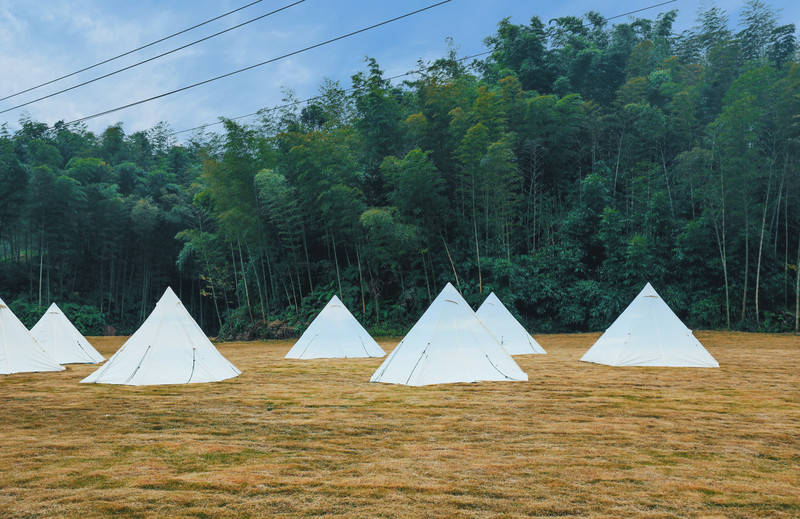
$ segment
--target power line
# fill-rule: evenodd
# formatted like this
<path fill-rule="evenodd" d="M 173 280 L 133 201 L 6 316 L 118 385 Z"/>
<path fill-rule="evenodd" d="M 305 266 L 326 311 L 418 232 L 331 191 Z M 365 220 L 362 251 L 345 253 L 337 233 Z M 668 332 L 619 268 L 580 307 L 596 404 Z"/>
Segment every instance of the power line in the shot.
<path fill-rule="evenodd" d="M 318 95 L 312 97 L 268 108 L 263 108 L 255 112 L 231 118 L 225 118 L 228 120 L 234 121 L 282 109 L 317 100 L 326 96 Z M 419 74 L 432 69 L 435 65 L 414 70 L 386 78 L 385 81 L 389 81 L 411 75 Z M 224 121 L 218 121 L 170 133 L 170 136 L 197 130 L 206 128 L 212 126 L 223 124 Z M 460 62 L 492 53 L 492 51 L 485 51 L 453 60 L 456 62 Z M 352 87 L 350 88 L 341 90 L 342 93 L 347 93 L 355 91 L 359 89 L 358 87 Z"/>
<path fill-rule="evenodd" d="M 81 69 L 20 91 L 5 97 L 0 98 L 0 101 L 2 101 L 56 82 L 118 59 L 162 42 L 190 31 L 235 13 L 261 2 L 264 0 L 256 0 L 252 2 L 192 26 L 136 48 L 96 63 Z"/>
<path fill-rule="evenodd" d="M 81 87 L 109 77 L 147 63 L 151 62 L 167 55 L 171 54 L 226 33 L 285 10 L 304 2 L 306 0 L 297 0 L 297 1 L 261 15 L 226 29 L 170 50 L 149 58 L 127 66 L 77 84 L 49 94 L 0 111 L 0 115 L 14 110 L 55 96 Z"/>
<path fill-rule="evenodd" d="M 257 115 L 295 106 L 304 103 L 314 101 L 323 97 L 322 95 L 318 95 L 302 100 L 292 102 L 287 104 L 261 109 L 255 112 L 227 119 L 233 121 L 255 116 Z M 667 4 L 676 2 L 678 0 L 670 0 L 652 5 L 636 10 L 617 15 L 603 19 L 610 20 L 662 6 Z M 206 128 L 212 126 L 223 124 L 224 121 L 216 121 L 187 129 L 173 132 L 169 135 L 176 135 Z M 432 67 L 425 68 L 386 78 L 387 81 L 410 75 L 421 73 Z M 455 60 L 459 62 L 492 53 L 494 51 L 486 51 Z M 358 89 L 354 87 L 342 90 L 343 93 L 349 93 Z"/>
<path fill-rule="evenodd" d="M 609 18 L 605 18 L 606 21 L 614 19 L 625 16 L 639 12 L 651 9 L 668 4 L 676 2 L 678 0 L 669 0 L 663 2 L 646 7 L 628 12 L 614 16 Z"/>
<path fill-rule="evenodd" d="M 276 57 L 265 61 L 205 80 L 147 98 L 124 105 L 87 116 L 71 121 L 65 124 L 74 124 L 122 110 L 177 93 L 225 78 L 271 63 L 329 44 L 414 15 L 442 5 L 450 2 L 453 0 L 443 0 L 441 1 L 424 7 L 352 32 Z"/>

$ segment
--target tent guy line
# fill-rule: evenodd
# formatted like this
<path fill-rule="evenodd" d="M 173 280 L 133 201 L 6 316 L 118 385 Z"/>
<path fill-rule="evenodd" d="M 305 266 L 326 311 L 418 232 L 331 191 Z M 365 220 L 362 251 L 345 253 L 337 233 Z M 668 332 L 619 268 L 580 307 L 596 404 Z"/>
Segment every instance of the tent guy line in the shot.
<path fill-rule="evenodd" d="M 39 84 L 0 98 L 0 101 L 3 101 L 73 76 L 134 53 L 190 31 L 236 13 L 261 2 L 265 0 L 256 0 L 227 12 L 156 40 L 133 49 L 103 60 L 83 68 L 59 77 Z"/>
<path fill-rule="evenodd" d="M 220 75 L 157 95 L 100 112 L 67 122 L 67 125 L 78 123 L 122 110 L 162 98 L 225 78 L 241 73 L 309 51 L 356 35 L 435 8 L 451 2 L 453 0 L 444 0 L 424 7 L 377 23 L 288 53 L 245 67 Z"/>
<path fill-rule="evenodd" d="M 224 34 L 286 10 L 306 1 L 307 0 L 297 0 L 293 2 L 236 25 L 172 49 L 151 57 L 87 80 L 69 87 L 54 92 L 0 111 L 0 115 L 56 96 L 82 87 L 153 61 Z"/>

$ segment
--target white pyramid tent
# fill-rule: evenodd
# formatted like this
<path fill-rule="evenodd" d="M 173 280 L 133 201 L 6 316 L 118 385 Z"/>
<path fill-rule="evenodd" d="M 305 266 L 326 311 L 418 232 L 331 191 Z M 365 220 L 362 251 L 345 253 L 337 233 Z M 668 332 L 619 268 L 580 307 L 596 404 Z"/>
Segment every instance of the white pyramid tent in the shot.
<path fill-rule="evenodd" d="M 370 357 L 383 357 L 385 352 L 360 324 L 335 294 L 324 308 L 315 318 L 295 344 L 286 355 L 286 359 L 345 358 Z"/>
<path fill-rule="evenodd" d="M 456 289 L 449 282 L 422 316 L 372 376 L 371 381 L 416 386 L 434 384 L 483 381 L 527 381 L 527 376 L 488 330 Z"/>
<path fill-rule="evenodd" d="M 498 340 L 507 352 L 512 355 L 529 354 L 545 354 L 546 352 L 539 344 L 514 317 L 497 296 L 492 291 L 476 312 L 477 316 Z"/>
<path fill-rule="evenodd" d="M 30 372 L 61 371 L 66 369 L 49 356 L 41 346 L 5 303 L 0 298 L 0 374 L 8 374 Z"/>
<path fill-rule="evenodd" d="M 31 333 L 50 356 L 60 364 L 83 363 L 99 363 L 105 359 L 80 333 L 54 302 L 32 329 Z"/>
<path fill-rule="evenodd" d="M 644 288 L 581 359 L 583 361 L 616 366 L 715 367 L 719 367 L 718 363 L 707 351 L 656 292 L 648 282 Z"/>
<path fill-rule="evenodd" d="M 99 383 L 133 385 L 183 384 L 220 381 L 238 376 L 241 372 L 219 353 L 184 307 L 173 291 L 169 287 L 152 312 L 141 326 L 111 358 L 99 369 L 80 382 L 85 383 Z"/>

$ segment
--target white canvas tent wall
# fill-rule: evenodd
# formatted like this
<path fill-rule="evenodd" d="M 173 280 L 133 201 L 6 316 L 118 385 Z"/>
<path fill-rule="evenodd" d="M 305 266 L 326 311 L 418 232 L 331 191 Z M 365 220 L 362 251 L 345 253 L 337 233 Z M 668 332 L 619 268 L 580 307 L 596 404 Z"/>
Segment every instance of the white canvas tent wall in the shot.
<path fill-rule="evenodd" d="M 5 303 L 0 298 L 0 374 L 8 374 L 30 372 L 61 371 L 65 369 L 47 354 L 41 346 Z"/>
<path fill-rule="evenodd" d="M 286 359 L 383 357 L 385 352 L 360 324 L 335 294 L 319 314 L 315 318 L 299 339 L 286 355 Z"/>
<path fill-rule="evenodd" d="M 718 363 L 707 351 L 656 292 L 648 282 L 644 288 L 631 303 L 581 359 L 583 361 L 616 366 L 714 367 L 719 367 Z"/>
<path fill-rule="evenodd" d="M 423 315 L 372 376 L 371 382 L 394 383 L 415 386 L 434 384 L 485 381 L 523 381 L 529 379 L 478 318 L 476 314 L 449 282 Z"/>
<path fill-rule="evenodd" d="M 476 312 L 477 316 L 496 338 L 507 352 L 512 355 L 529 354 L 545 354 L 546 352 L 539 344 L 525 329 L 510 312 L 496 295 L 492 291 Z"/>
<path fill-rule="evenodd" d="M 80 382 L 132 385 L 184 384 L 220 381 L 238 376 L 241 372 L 219 353 L 184 307 L 172 290 L 168 288 L 144 323 L 104 365 Z"/>
<path fill-rule="evenodd" d="M 105 359 L 74 326 L 54 302 L 32 329 L 31 333 L 47 353 L 60 364 L 83 363 L 99 363 Z"/>

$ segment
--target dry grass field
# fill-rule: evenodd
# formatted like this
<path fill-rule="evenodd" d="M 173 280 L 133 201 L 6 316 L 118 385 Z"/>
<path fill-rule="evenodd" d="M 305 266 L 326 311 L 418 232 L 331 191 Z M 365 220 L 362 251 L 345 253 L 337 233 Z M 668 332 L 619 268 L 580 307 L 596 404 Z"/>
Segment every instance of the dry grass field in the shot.
<path fill-rule="evenodd" d="M 581 363 L 577 360 L 596 338 L 595 334 L 537 336 L 549 355 L 516 357 L 531 381 L 408 388 L 367 382 L 380 360 L 283 361 L 291 342 L 225 343 L 219 349 L 244 372 L 242 377 L 216 384 L 140 388 L 77 384 L 94 367 L 70 365 L 65 372 L 0 377 L 0 517 L 408 517 L 800 517 L 800 338 L 794 336 L 703 332 L 697 335 L 721 364 L 722 369 L 614 368 Z M 102 338 L 93 341 L 102 353 L 111 355 L 124 339 Z M 396 343 L 381 341 L 387 352 Z"/>

